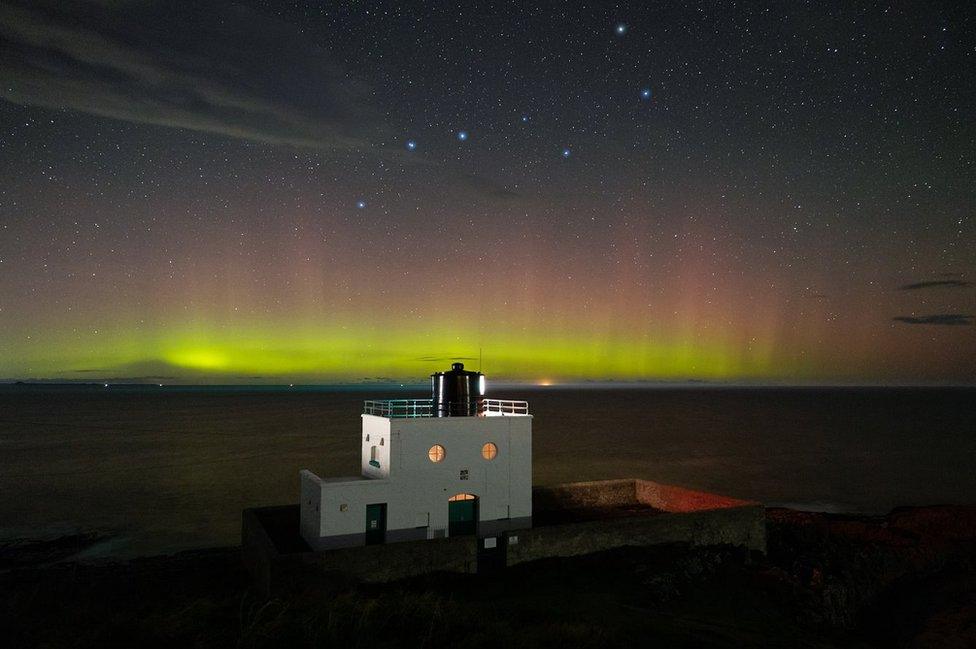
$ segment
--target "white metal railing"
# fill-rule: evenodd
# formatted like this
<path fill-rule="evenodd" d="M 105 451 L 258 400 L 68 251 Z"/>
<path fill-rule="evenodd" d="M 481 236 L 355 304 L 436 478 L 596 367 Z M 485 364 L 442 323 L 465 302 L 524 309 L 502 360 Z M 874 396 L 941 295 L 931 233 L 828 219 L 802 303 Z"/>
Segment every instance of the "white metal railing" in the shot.
<path fill-rule="evenodd" d="M 517 400 L 482 399 L 479 404 L 479 414 L 486 415 L 528 415 L 528 401 Z"/>
<path fill-rule="evenodd" d="M 365 400 L 363 413 L 390 418 L 403 418 L 430 417 L 434 415 L 433 408 L 433 403 L 431 399 L 388 399 L 384 400 Z"/>
<path fill-rule="evenodd" d="M 434 417 L 438 415 L 436 405 L 432 399 L 386 399 L 382 400 L 365 400 L 363 413 L 367 414 L 390 418 L 409 418 Z M 528 415 L 528 401 L 489 399 L 479 399 L 476 403 L 476 409 L 473 413 L 468 402 L 461 404 L 444 404 L 442 410 L 453 414 L 454 416 L 472 414 L 479 416 Z"/>

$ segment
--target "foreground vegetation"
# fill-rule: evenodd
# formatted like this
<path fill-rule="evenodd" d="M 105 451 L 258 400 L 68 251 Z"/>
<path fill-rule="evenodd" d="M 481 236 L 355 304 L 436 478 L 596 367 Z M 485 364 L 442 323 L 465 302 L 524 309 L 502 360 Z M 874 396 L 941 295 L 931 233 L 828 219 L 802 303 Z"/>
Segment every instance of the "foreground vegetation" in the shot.
<path fill-rule="evenodd" d="M 492 577 L 440 574 L 383 585 L 356 584 L 340 579 L 307 579 L 266 600 L 251 593 L 236 549 L 216 550 L 101 564 L 57 561 L 59 545 L 11 545 L 0 553 L 0 638 L 15 647 L 441 647 L 558 647 L 657 646 L 717 647 L 751 645 L 794 647 L 971 646 L 976 640 L 976 508 L 909 509 L 883 518 L 828 516 L 777 510 L 768 511 L 769 553 L 764 557 L 732 548 L 628 548 L 570 559 L 551 559 L 518 566 Z"/>

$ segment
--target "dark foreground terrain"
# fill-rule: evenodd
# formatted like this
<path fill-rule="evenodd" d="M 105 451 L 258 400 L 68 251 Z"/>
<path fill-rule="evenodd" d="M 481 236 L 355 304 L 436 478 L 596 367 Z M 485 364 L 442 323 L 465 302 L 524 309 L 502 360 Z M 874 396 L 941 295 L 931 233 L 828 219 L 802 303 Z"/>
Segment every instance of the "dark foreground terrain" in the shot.
<path fill-rule="evenodd" d="M 200 551 L 114 563 L 93 564 L 61 560 L 98 539 L 75 537 L 47 543 L 20 543 L 0 548 L 0 637 L 6 647 L 355 647 L 436 646 L 577 647 L 638 646 L 716 647 L 749 645 L 795 647 L 976 647 L 976 506 L 899 509 L 884 517 L 811 514 L 782 509 L 767 510 L 769 550 L 765 557 L 729 548 L 629 548 L 571 559 L 552 559 L 521 565 L 492 577 L 440 574 L 384 585 L 364 585 L 342 581 L 297 583 L 268 600 L 250 593 L 237 549 Z"/>

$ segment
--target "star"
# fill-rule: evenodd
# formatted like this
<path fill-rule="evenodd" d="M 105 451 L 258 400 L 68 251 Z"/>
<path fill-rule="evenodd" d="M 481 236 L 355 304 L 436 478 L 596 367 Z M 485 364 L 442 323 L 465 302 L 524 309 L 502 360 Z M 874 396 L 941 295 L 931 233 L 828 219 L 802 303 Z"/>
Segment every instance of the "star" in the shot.
<path fill-rule="evenodd" d="M 640 94 L 641 98 L 645 100 L 649 100 L 651 97 L 651 91 L 649 88 L 645 88 L 641 90 Z"/>
<path fill-rule="evenodd" d="M 462 130 L 457 132 L 457 139 L 461 141 L 465 141 L 468 139 L 468 135 L 467 131 Z"/>
<path fill-rule="evenodd" d="M 417 146 L 417 144 L 415 140 L 408 140 L 406 143 L 406 148 L 411 151 L 415 150 Z"/>
<path fill-rule="evenodd" d="M 364 209 L 366 206 L 366 202 L 362 200 L 358 200 L 356 204 L 357 209 Z"/>
<path fill-rule="evenodd" d="M 564 148 L 562 151 L 562 155 L 565 159 L 566 158 L 570 157 L 572 151 L 568 148 Z"/>
<path fill-rule="evenodd" d="M 526 123 L 529 121 L 529 117 L 526 115 L 522 115 L 521 117 L 521 121 L 524 123 Z"/>
<path fill-rule="evenodd" d="M 618 23 L 615 27 L 615 31 L 617 35 L 623 35 L 627 33 L 628 27 L 625 23 Z"/>

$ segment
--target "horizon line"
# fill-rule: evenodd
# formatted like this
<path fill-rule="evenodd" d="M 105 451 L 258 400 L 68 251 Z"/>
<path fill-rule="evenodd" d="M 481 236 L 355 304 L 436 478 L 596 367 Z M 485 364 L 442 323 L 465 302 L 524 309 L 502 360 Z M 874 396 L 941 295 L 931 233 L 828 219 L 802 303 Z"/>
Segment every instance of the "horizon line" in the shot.
<path fill-rule="evenodd" d="M 650 388 L 654 387 L 715 388 L 970 388 L 976 388 L 976 382 L 918 381 L 902 381 L 880 382 L 866 381 L 800 382 L 733 380 L 724 381 L 695 379 L 675 380 L 635 380 L 589 379 L 561 381 L 501 380 L 489 382 L 492 387 L 549 388 Z M 311 382 L 233 382 L 229 383 L 213 382 L 190 382 L 178 380 L 137 380 L 120 378 L 99 380 L 83 379 L 24 379 L 2 378 L 0 386 L 28 386 L 123 387 L 204 388 L 341 388 L 429 389 L 429 383 L 425 381 L 405 381 Z"/>

